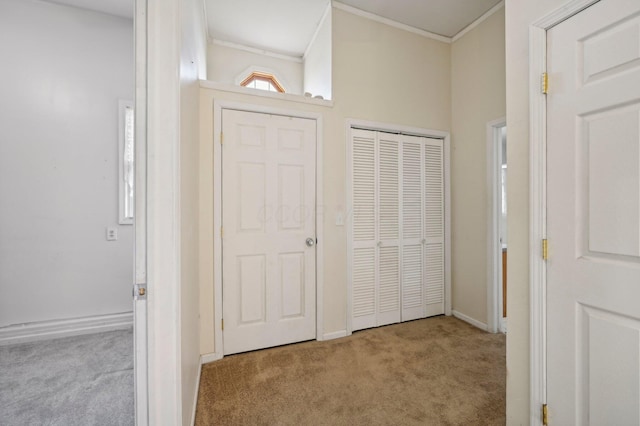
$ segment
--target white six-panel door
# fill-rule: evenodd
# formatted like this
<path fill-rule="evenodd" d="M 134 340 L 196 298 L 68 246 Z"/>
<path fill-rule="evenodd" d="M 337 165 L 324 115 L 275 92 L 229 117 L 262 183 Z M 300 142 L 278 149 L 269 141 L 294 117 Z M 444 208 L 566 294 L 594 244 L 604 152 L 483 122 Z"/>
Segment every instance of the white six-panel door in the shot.
<path fill-rule="evenodd" d="M 351 329 L 355 330 L 405 321 L 444 313 L 444 159 L 443 140 L 358 129 L 352 129 L 351 144 L 351 214 L 349 275 L 351 290 Z"/>
<path fill-rule="evenodd" d="M 547 397 L 550 425 L 640 425 L 640 0 L 603 0 L 547 31 L 547 70 L 550 77 L 547 99 L 547 233 L 549 244 L 549 258 L 547 262 Z"/>
<path fill-rule="evenodd" d="M 222 113 L 222 173 L 223 187 L 222 226 L 224 355 L 312 339 L 316 337 L 316 318 L 315 187 L 316 120 L 224 109 Z"/>

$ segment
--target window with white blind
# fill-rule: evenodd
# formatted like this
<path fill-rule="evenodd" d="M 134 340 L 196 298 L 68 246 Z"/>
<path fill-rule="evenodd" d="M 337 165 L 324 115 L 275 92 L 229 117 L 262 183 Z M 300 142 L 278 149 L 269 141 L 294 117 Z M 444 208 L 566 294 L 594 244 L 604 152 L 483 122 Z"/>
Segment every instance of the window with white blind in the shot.
<path fill-rule="evenodd" d="M 349 281 L 352 331 L 445 313 L 445 175 L 444 140 L 440 139 L 357 129 L 352 129 L 350 144 L 350 184 L 351 216 L 349 232 Z"/>
<path fill-rule="evenodd" d="M 134 216 L 134 134 L 135 130 L 134 123 L 134 107 L 133 102 L 121 100 L 119 103 L 119 165 L 119 224 L 133 224 Z"/>

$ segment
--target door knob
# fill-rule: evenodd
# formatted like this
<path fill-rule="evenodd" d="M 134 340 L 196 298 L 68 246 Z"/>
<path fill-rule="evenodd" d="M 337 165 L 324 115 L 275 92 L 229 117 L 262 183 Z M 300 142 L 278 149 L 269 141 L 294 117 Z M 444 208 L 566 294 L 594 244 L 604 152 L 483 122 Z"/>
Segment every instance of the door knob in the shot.
<path fill-rule="evenodd" d="M 310 247 L 314 246 L 315 242 L 316 241 L 312 238 L 310 237 L 306 239 L 306 244 L 309 248 Z"/>

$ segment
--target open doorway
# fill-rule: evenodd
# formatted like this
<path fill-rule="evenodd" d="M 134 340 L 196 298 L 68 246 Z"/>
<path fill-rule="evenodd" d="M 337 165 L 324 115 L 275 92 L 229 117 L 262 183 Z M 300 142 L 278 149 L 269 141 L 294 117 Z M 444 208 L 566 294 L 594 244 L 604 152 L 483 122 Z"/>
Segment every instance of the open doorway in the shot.
<path fill-rule="evenodd" d="M 134 253 L 135 228 L 133 214 L 133 136 L 139 134 L 134 116 L 136 92 L 134 34 L 134 1 L 106 3 L 64 1 L 7 0 L 0 3 L 0 47 L 2 99 L 0 103 L 0 198 L 0 373 L 11 385 L 0 389 L 0 424 L 50 424 L 98 423 L 106 418 L 118 424 L 135 424 L 134 322 L 132 295 L 135 268 Z M 136 334 L 136 350 L 142 341 Z"/>
<path fill-rule="evenodd" d="M 507 332 L 507 271 L 508 257 L 507 234 L 507 130 L 505 118 L 501 118 L 487 123 L 487 172 L 488 204 L 489 208 L 488 215 L 487 237 L 488 245 L 487 290 L 488 317 L 489 321 L 488 328 L 490 332 Z"/>

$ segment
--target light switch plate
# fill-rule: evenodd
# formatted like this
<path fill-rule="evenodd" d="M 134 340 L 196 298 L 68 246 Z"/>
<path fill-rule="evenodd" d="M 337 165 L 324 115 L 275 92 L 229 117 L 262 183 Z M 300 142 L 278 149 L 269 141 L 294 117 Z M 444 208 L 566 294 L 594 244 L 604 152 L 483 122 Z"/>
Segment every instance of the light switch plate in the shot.
<path fill-rule="evenodd" d="M 107 241 L 116 241 L 118 238 L 118 229 L 115 227 L 107 227 L 106 232 L 106 237 Z"/>

